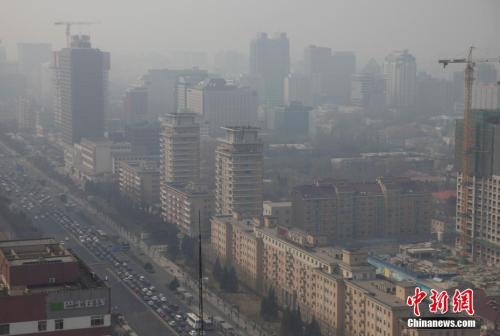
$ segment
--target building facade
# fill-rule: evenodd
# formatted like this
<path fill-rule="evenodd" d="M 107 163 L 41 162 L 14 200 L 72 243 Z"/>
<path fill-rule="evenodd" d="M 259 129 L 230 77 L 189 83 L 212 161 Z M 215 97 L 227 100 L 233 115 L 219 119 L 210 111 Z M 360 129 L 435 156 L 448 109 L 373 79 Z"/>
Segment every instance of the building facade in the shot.
<path fill-rule="evenodd" d="M 332 183 L 297 186 L 292 192 L 292 222 L 293 226 L 315 235 L 325 237 L 329 240 L 336 241 L 381 238 L 406 238 L 421 239 L 426 237 L 430 234 L 431 210 L 431 194 L 419 183 L 405 179 L 379 179 L 375 182 L 356 183 L 352 182 L 336 182 Z"/>
<path fill-rule="evenodd" d="M 188 236 L 193 237 L 198 236 L 199 230 L 200 226 L 202 237 L 210 237 L 210 219 L 214 213 L 214 198 L 212 193 L 206 188 L 200 185 L 189 184 L 185 185 L 172 183 L 168 183 L 164 185 L 162 196 L 162 216 L 165 221 L 171 223 L 176 224 L 182 233 Z"/>
<path fill-rule="evenodd" d="M 270 106 L 274 106 L 283 104 L 283 84 L 285 77 L 290 73 L 290 52 L 289 41 L 286 33 L 278 33 L 270 38 L 267 33 L 260 33 L 256 38 L 251 41 L 250 46 L 250 61 L 249 74 L 260 82 L 258 95 L 259 94 L 260 103 Z"/>
<path fill-rule="evenodd" d="M 386 57 L 383 67 L 383 71 L 386 79 L 386 102 L 389 107 L 405 112 L 414 108 L 415 108 L 417 87 L 416 77 L 417 75 L 417 67 L 415 57 L 406 50 L 392 53 Z"/>
<path fill-rule="evenodd" d="M 139 160 L 137 161 L 124 161 L 119 163 L 119 173 L 118 180 L 121 193 L 130 199 L 134 203 L 146 207 L 159 206 L 160 202 L 160 169 L 158 160 Z"/>
<path fill-rule="evenodd" d="M 83 138 L 98 138 L 104 136 L 105 113 L 107 106 L 107 95 L 108 73 L 110 66 L 110 54 L 91 47 L 90 36 L 76 36 L 72 36 L 71 46 L 55 53 L 54 61 L 56 97 L 55 104 L 55 120 L 61 131 L 63 143 L 70 145 L 77 143 Z"/>
<path fill-rule="evenodd" d="M 458 173 L 457 182 L 457 229 L 459 236 L 457 240 L 457 247 L 461 253 L 475 261 L 480 261 L 490 264 L 500 264 L 500 220 L 497 215 L 497 208 L 500 195 L 498 187 L 500 183 L 500 110 L 472 110 L 471 129 L 473 142 L 472 146 L 473 150 L 469 154 L 464 154 L 463 139 L 463 120 L 457 121 L 455 147 L 455 167 Z M 466 186 L 463 181 L 462 170 L 464 155 L 468 155 L 470 180 L 470 184 Z M 461 213 L 469 213 L 466 222 L 462 223 Z M 461 208 L 467 203 L 466 209 Z M 464 203 L 464 197 L 469 198 Z M 468 188 L 467 193 L 464 188 Z"/>
<path fill-rule="evenodd" d="M 191 113 L 181 113 L 177 114 L 170 114 L 166 116 L 162 125 L 161 141 L 162 173 L 162 182 L 167 183 L 179 183 L 184 184 L 193 183 L 197 183 L 200 176 L 200 129 L 199 125 L 195 120 L 197 114 Z"/>
<path fill-rule="evenodd" d="M 235 213 L 247 218 L 251 218 L 262 214 L 263 191 L 263 145 L 258 136 L 258 128 L 252 127 L 225 127 L 226 135 L 219 145 L 216 150 L 216 172 L 215 213 L 218 215 L 232 215 Z"/>
<path fill-rule="evenodd" d="M 109 287 L 100 279 L 78 258 L 60 245 L 53 239 L 0 241 L 0 300 L 0 330 L 2 335 L 31 335 L 102 336 L 111 335 L 111 292 Z"/>
<path fill-rule="evenodd" d="M 231 85 L 227 84 L 224 79 L 208 79 L 193 86 L 186 89 L 186 108 L 189 112 L 193 112 L 201 116 L 208 129 L 210 135 L 221 134 L 221 127 L 228 126 L 257 126 L 257 110 L 258 100 L 256 92 L 250 88 Z"/>

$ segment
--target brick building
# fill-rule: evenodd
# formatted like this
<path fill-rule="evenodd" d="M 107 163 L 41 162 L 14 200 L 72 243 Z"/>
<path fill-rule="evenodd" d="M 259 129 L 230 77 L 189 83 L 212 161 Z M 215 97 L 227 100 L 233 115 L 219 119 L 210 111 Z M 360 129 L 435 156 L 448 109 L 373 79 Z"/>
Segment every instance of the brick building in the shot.
<path fill-rule="evenodd" d="M 33 240 L 22 240 L 0 241 L 0 335 L 23 335 L 28 336 L 41 334 L 45 335 L 76 336 L 102 336 L 111 335 L 111 317 L 110 288 L 102 281 L 80 260 L 69 251 L 65 249 L 53 239 L 37 239 Z"/>

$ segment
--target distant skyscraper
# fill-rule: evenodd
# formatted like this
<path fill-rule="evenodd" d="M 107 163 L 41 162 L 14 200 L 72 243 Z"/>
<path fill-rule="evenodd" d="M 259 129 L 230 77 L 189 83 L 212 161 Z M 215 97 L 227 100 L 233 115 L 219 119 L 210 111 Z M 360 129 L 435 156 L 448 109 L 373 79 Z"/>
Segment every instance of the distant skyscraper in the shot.
<path fill-rule="evenodd" d="M 415 57 L 405 50 L 392 53 L 385 58 L 384 69 L 384 74 L 386 78 L 386 101 L 389 107 L 399 110 L 403 113 L 408 112 L 415 107 L 416 99 L 416 79 L 417 69 Z"/>
<path fill-rule="evenodd" d="M 83 138 L 96 138 L 103 137 L 107 96 L 108 73 L 110 66 L 110 54 L 91 47 L 90 37 L 85 35 L 79 36 L 74 35 L 70 47 L 62 49 L 55 54 L 56 108 L 56 121 L 62 133 L 63 142 L 70 145 L 77 143 Z"/>
<path fill-rule="evenodd" d="M 354 53 L 349 51 L 341 51 L 335 52 L 332 56 L 332 73 L 333 79 L 332 84 L 333 98 L 333 102 L 337 104 L 345 104 L 349 103 L 350 99 L 351 87 L 351 76 L 355 73 L 356 69 L 356 57 Z"/>
<path fill-rule="evenodd" d="M 148 99 L 148 105 L 149 113 L 153 116 L 159 117 L 170 114 L 177 113 L 178 109 L 178 93 L 177 91 L 180 78 L 184 78 L 185 81 L 196 83 L 205 79 L 208 75 L 206 71 L 195 68 L 191 69 L 176 70 L 164 69 L 150 69 L 143 79 L 144 85 L 147 89 Z"/>
<path fill-rule="evenodd" d="M 385 106 L 385 80 L 381 72 L 381 68 L 375 60 L 371 59 L 360 73 L 352 75 L 351 82 L 351 105 L 358 106 L 363 108 L 368 112 L 382 112 Z"/>
<path fill-rule="evenodd" d="M 219 145 L 216 150 L 216 215 L 232 215 L 236 213 L 245 218 L 253 218 L 262 214 L 263 198 L 263 145 L 258 136 L 258 128 L 252 127 L 225 127 L 226 136 Z"/>
<path fill-rule="evenodd" d="M 224 79 L 210 79 L 202 82 L 194 86 L 187 89 L 186 96 L 186 109 L 201 116 L 208 126 L 210 135 L 220 134 L 222 126 L 257 126 L 257 113 L 258 101 L 256 92 L 249 88 L 245 87 L 239 87 L 232 85 L 228 85 Z"/>
<path fill-rule="evenodd" d="M 262 83 L 258 86 L 263 91 L 259 93 L 259 98 L 262 103 L 272 106 L 283 104 L 283 81 L 290 71 L 290 61 L 289 42 L 286 33 L 277 34 L 270 39 L 266 33 L 260 33 L 256 38 L 251 41 L 250 46 L 250 61 L 249 74 Z"/>
<path fill-rule="evenodd" d="M 42 65 L 51 61 L 52 55 L 52 48 L 50 44 L 42 43 L 22 43 L 18 45 L 18 59 L 20 71 L 26 78 L 27 92 L 33 97 L 40 101 L 42 97 Z"/>
<path fill-rule="evenodd" d="M 311 80 L 310 76 L 301 74 L 293 74 L 288 75 L 285 79 L 284 84 L 284 104 L 289 105 L 293 102 L 299 102 L 305 105 L 312 106 L 313 104 L 313 97 Z"/>
<path fill-rule="evenodd" d="M 151 116 L 148 112 L 148 93 L 146 88 L 142 86 L 134 87 L 127 90 L 123 98 L 124 119 L 128 123 L 133 123 L 143 121 L 153 121 L 158 118 Z"/>

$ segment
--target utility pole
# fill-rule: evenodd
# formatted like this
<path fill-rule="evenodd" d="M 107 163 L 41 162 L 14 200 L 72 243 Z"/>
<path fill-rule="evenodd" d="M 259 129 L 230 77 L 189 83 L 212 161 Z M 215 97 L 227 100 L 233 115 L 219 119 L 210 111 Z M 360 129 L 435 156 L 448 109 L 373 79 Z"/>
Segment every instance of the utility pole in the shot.
<path fill-rule="evenodd" d="M 198 238 L 199 260 L 199 315 L 201 322 L 200 328 L 198 331 L 198 335 L 201 336 L 204 334 L 204 323 L 203 300 L 203 278 L 202 255 L 202 244 L 201 221 L 201 212 L 199 209 L 198 214 Z"/>

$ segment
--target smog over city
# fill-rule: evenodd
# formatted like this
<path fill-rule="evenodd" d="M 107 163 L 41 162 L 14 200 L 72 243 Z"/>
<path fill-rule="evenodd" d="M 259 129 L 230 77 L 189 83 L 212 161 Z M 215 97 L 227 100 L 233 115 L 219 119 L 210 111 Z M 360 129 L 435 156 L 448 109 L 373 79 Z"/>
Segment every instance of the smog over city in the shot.
<path fill-rule="evenodd" d="M 121 0 L 0 0 L 0 335 L 119 336 L 500 336 L 500 10 L 499 0 L 317 0 L 307 1 L 291 0 Z"/>

